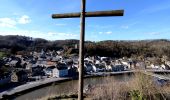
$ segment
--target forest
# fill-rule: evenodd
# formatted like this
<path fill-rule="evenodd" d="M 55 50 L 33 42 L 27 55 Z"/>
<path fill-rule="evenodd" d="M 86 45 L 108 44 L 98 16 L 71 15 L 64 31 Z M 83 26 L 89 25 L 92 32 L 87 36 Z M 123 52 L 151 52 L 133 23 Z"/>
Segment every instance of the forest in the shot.
<path fill-rule="evenodd" d="M 147 57 L 160 57 L 163 55 L 165 55 L 169 57 L 170 59 L 170 40 L 162 39 L 157 39 L 153 40 L 136 40 L 126 41 L 120 40 L 122 41 L 116 40 L 110 40 L 94 42 L 89 41 L 85 41 L 85 55 L 92 56 L 105 56 L 117 58 L 126 57 L 140 56 Z M 68 53 L 66 54 L 71 54 L 78 53 L 78 48 L 76 51 L 74 46 L 79 44 L 79 40 L 72 39 L 68 40 L 59 40 L 51 41 L 39 38 L 35 38 L 23 36 L 14 35 L 10 35 L 8 36 L 0 36 L 0 48 L 1 52 L 6 51 L 7 51 L 11 54 L 15 54 L 19 51 L 40 51 L 41 49 L 48 50 L 59 50 L 63 49 Z"/>

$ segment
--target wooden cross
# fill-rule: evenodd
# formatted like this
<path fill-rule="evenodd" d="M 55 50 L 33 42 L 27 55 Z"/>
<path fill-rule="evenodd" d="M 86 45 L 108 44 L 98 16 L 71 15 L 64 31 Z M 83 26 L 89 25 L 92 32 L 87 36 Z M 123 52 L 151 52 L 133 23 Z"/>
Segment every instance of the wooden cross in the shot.
<path fill-rule="evenodd" d="M 79 47 L 79 81 L 78 96 L 78 100 L 83 100 L 83 78 L 84 62 L 84 45 L 85 29 L 85 17 L 101 17 L 116 16 L 123 16 L 124 12 L 124 10 L 118 10 L 104 11 L 90 12 L 86 12 L 86 0 L 81 0 L 81 12 L 77 13 L 72 13 L 58 14 L 54 14 L 53 13 L 52 18 L 80 18 L 81 20 L 81 29 Z"/>

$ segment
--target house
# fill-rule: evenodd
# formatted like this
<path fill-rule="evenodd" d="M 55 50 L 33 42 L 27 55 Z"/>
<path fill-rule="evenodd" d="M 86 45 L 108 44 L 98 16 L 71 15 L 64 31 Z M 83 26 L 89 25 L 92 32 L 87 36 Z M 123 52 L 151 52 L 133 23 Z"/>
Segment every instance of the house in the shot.
<path fill-rule="evenodd" d="M 96 64 L 100 64 L 100 60 L 94 60 L 95 65 Z"/>
<path fill-rule="evenodd" d="M 68 76 L 68 65 L 67 67 L 66 63 L 61 63 L 61 62 L 57 64 L 57 67 L 52 70 L 52 77 L 61 77 Z"/>
<path fill-rule="evenodd" d="M 121 71 L 125 71 L 127 66 L 120 64 L 116 64 L 118 65 L 113 65 L 112 68 L 113 73 L 114 72 Z"/>
<path fill-rule="evenodd" d="M 135 69 L 136 67 L 137 61 L 135 60 L 129 59 L 128 62 L 130 66 L 130 69 Z"/>
<path fill-rule="evenodd" d="M 170 61 L 166 61 L 165 63 L 168 67 L 169 66 L 170 69 Z"/>
<path fill-rule="evenodd" d="M 26 71 L 22 70 L 16 72 L 12 72 L 11 77 L 11 82 L 27 82 L 28 78 L 28 75 Z"/>
<path fill-rule="evenodd" d="M 32 74 L 32 76 L 35 76 L 44 75 L 44 71 L 42 70 L 45 69 L 41 66 L 37 65 L 33 65 L 31 68 Z"/>
<path fill-rule="evenodd" d="M 121 60 L 119 59 L 117 60 L 115 60 L 114 64 L 117 65 L 117 64 L 121 64 Z"/>
<path fill-rule="evenodd" d="M 131 63 L 126 61 L 122 61 L 121 63 L 126 66 L 127 66 L 127 69 L 131 69 L 131 65 L 133 65 Z"/>
<path fill-rule="evenodd" d="M 9 62 L 9 66 L 15 67 L 18 62 L 17 60 L 13 60 Z"/>
<path fill-rule="evenodd" d="M 170 70 L 170 67 L 168 65 L 164 64 L 162 64 L 161 67 L 162 70 Z"/>
<path fill-rule="evenodd" d="M 41 51 L 40 58 L 46 59 L 46 54 L 43 49 Z"/>
<path fill-rule="evenodd" d="M 56 62 L 51 61 L 47 61 L 45 66 L 47 67 L 56 66 Z"/>
<path fill-rule="evenodd" d="M 92 72 L 96 69 L 93 69 L 93 65 L 90 63 L 84 63 L 84 67 L 86 72 Z"/>
<path fill-rule="evenodd" d="M 139 69 L 146 69 L 146 65 L 145 62 L 141 61 L 140 61 L 136 63 L 136 68 Z"/>
<path fill-rule="evenodd" d="M 53 66 L 50 66 L 52 67 L 46 67 L 48 68 L 44 69 L 44 72 L 46 76 L 51 77 L 53 76 L 53 69 L 57 67 Z"/>
<path fill-rule="evenodd" d="M 63 50 L 58 50 L 57 53 L 59 55 L 61 55 L 63 52 Z"/>
<path fill-rule="evenodd" d="M 28 63 L 25 68 L 27 70 L 31 70 L 31 68 L 33 64 L 29 63 Z"/>
<path fill-rule="evenodd" d="M 104 72 L 106 69 L 106 67 L 104 63 L 99 63 L 101 64 L 95 64 L 96 70 L 96 72 Z"/>
<path fill-rule="evenodd" d="M 10 83 L 10 73 L 3 73 L 5 74 L 0 73 L 0 86 L 5 84 Z"/>
<path fill-rule="evenodd" d="M 101 57 L 100 60 L 103 61 L 108 61 L 110 59 L 107 57 Z"/>
<path fill-rule="evenodd" d="M 51 61 L 56 62 L 60 61 L 62 58 L 63 57 L 57 56 L 56 57 L 52 57 Z"/>
<path fill-rule="evenodd" d="M 44 59 L 39 58 L 36 63 L 36 65 L 42 66 L 46 66 L 47 64 L 47 60 L 42 60 Z"/>
<path fill-rule="evenodd" d="M 65 67 L 61 68 L 54 68 L 52 71 L 52 77 L 63 77 L 68 76 L 68 69 Z"/>
<path fill-rule="evenodd" d="M 22 68 L 26 69 L 27 67 L 28 62 L 24 61 L 22 61 L 21 64 Z"/>
<path fill-rule="evenodd" d="M 104 67 L 105 67 L 106 72 L 107 71 L 111 71 L 112 70 L 111 63 L 110 61 L 102 61 L 100 64 Z"/>
<path fill-rule="evenodd" d="M 78 76 L 78 71 L 76 67 L 70 67 L 68 70 L 68 75 L 69 77 L 73 77 L 73 78 Z"/>
<path fill-rule="evenodd" d="M 151 68 L 154 69 L 158 70 L 159 68 L 160 70 L 160 66 L 158 65 L 151 64 Z"/>
<path fill-rule="evenodd" d="M 10 83 L 10 77 L 6 77 L 2 79 L 0 77 L 0 86 Z"/>
<path fill-rule="evenodd" d="M 77 62 L 76 63 L 75 61 L 72 65 L 72 67 L 76 67 L 78 70 L 79 66 Z"/>
<path fill-rule="evenodd" d="M 108 71 L 112 71 L 112 65 L 106 65 L 106 70 Z"/>
<path fill-rule="evenodd" d="M 147 64 L 146 69 L 152 69 L 154 65 L 152 64 L 148 65 Z"/>
<path fill-rule="evenodd" d="M 87 56 L 84 60 L 84 62 L 88 62 L 86 63 L 90 62 L 93 62 L 93 60 L 88 57 Z"/>

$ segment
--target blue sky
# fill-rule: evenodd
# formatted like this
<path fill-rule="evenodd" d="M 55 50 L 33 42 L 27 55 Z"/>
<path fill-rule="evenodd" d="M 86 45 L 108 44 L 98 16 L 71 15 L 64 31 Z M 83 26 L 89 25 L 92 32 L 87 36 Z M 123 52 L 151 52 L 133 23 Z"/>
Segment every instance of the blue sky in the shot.
<path fill-rule="evenodd" d="M 125 13 L 123 17 L 116 17 L 94 18 L 86 18 L 86 40 L 96 41 L 107 40 L 132 40 L 155 39 L 170 39 L 170 0 L 86 0 L 87 4 L 87 11 L 113 10 L 125 9 Z M 80 29 L 80 18 L 72 19 L 51 19 L 51 15 L 55 13 L 80 12 L 80 0 L 0 0 L 0 35 L 18 35 L 35 37 L 44 38 L 50 40 L 76 39 L 79 39 Z"/>

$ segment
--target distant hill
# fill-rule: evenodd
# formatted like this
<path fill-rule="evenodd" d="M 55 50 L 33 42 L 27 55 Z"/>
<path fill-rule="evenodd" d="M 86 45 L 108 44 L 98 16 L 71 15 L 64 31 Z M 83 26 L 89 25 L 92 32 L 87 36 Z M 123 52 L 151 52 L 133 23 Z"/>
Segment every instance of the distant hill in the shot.
<path fill-rule="evenodd" d="M 92 43 L 88 44 L 86 48 L 89 54 L 92 55 L 97 55 L 104 56 L 119 57 L 117 58 L 121 57 L 142 56 L 146 57 L 155 56 L 159 56 L 166 55 L 170 57 L 170 41 L 165 39 L 157 39 L 155 40 L 143 40 L 123 41 L 116 41 L 110 40 L 102 41 L 94 43 Z"/>
<path fill-rule="evenodd" d="M 68 46 L 69 47 L 74 46 L 74 45 L 79 43 L 79 40 L 72 40 L 74 39 L 70 40 L 72 39 L 68 40 L 62 40 L 50 41 L 40 38 L 35 38 L 23 36 L 13 35 L 9 35 L 7 36 L 0 36 L 0 49 L 5 48 L 10 49 L 14 48 L 18 50 L 29 50 L 27 49 L 31 50 L 52 49 L 60 49 L 64 47 L 64 46 Z"/>
<path fill-rule="evenodd" d="M 170 41 L 165 39 L 158 39 L 154 40 L 137 40 L 129 41 L 109 40 L 96 42 L 86 41 L 85 48 L 86 55 L 96 55 L 105 56 L 118 57 L 116 58 L 127 56 L 127 57 L 136 56 L 159 56 L 166 55 L 170 57 Z M 75 44 L 79 44 L 79 40 L 72 39 L 68 40 L 61 40 L 51 41 L 39 38 L 35 38 L 23 36 L 14 35 L 11 35 L 7 36 L 0 36 L 0 49 L 7 48 L 5 49 L 9 49 L 15 53 L 15 51 L 19 51 L 26 50 L 30 51 L 34 50 L 39 51 L 42 49 L 47 50 L 55 50 L 64 49 L 68 50 L 70 48 L 74 48 L 75 46 Z"/>
<path fill-rule="evenodd" d="M 31 39 L 33 38 L 22 36 L 16 36 L 10 35 L 8 36 L 0 36 L 0 48 L 5 48 L 9 49 L 13 47 L 19 47 L 19 49 L 22 48 L 20 49 L 24 49 L 31 45 L 33 42 Z"/>

